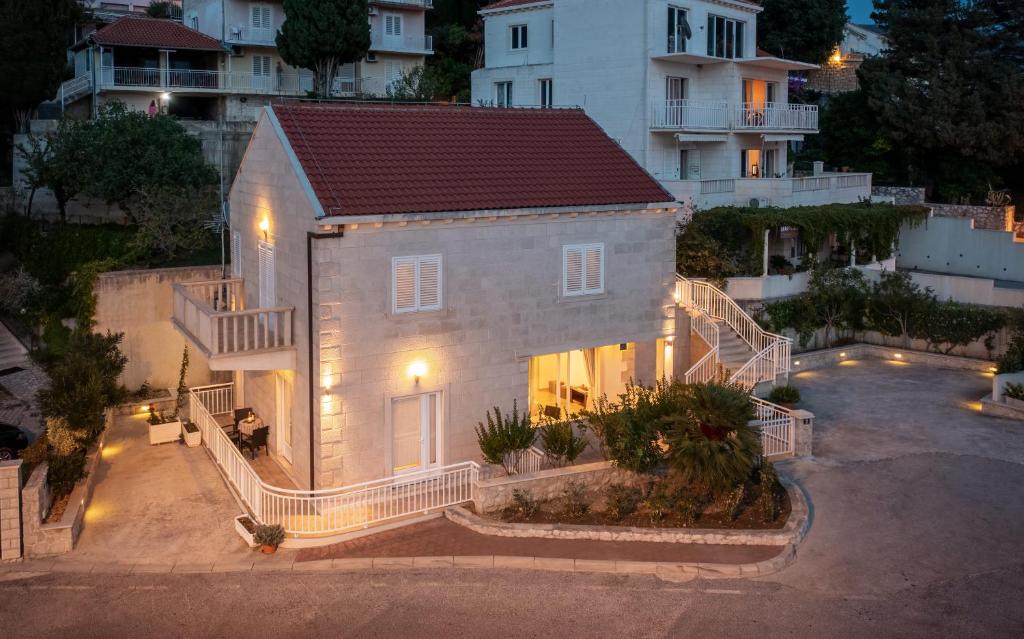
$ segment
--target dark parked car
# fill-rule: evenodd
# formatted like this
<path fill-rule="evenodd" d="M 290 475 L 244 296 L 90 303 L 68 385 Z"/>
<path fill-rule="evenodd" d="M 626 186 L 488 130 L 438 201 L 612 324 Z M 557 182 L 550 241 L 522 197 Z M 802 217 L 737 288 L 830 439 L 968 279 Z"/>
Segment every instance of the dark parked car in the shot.
<path fill-rule="evenodd" d="M 26 434 L 17 427 L 6 423 L 0 423 L 0 461 L 4 461 L 14 459 L 19 455 L 20 451 L 28 446 L 28 438 Z"/>

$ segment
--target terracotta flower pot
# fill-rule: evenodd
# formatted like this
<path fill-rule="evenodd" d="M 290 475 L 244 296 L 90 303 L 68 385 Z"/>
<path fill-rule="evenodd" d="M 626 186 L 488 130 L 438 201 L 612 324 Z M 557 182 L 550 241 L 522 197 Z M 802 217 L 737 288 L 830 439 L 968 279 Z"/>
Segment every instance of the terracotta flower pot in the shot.
<path fill-rule="evenodd" d="M 261 547 L 261 552 L 264 554 L 273 554 L 277 551 L 277 546 L 264 544 Z"/>

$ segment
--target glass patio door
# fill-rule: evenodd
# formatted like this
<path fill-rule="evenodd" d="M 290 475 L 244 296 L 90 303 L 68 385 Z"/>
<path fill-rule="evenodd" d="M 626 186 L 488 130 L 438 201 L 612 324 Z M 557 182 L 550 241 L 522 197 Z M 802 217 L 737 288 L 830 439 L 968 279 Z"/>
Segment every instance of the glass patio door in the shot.
<path fill-rule="evenodd" d="M 435 466 L 440 462 L 438 452 L 440 441 L 438 435 L 440 416 L 440 393 L 435 392 L 393 399 L 391 410 L 392 432 L 392 473 L 397 474 L 420 471 Z"/>

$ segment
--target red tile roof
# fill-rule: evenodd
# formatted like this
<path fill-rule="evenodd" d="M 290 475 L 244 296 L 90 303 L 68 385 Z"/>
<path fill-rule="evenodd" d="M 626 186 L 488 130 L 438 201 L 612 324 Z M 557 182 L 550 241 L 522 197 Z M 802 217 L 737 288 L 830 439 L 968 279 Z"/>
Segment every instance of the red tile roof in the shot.
<path fill-rule="evenodd" d="M 271 107 L 327 215 L 361 215 L 598 205 L 665 203 L 674 199 L 580 109 L 531 109 L 406 105 L 284 103 Z"/>
<path fill-rule="evenodd" d="M 202 33 L 186 27 L 180 23 L 172 20 L 133 16 L 125 16 L 91 34 L 88 39 L 92 42 L 105 46 L 125 46 L 161 48 L 183 50 L 223 51 L 224 47 L 219 41 Z"/>

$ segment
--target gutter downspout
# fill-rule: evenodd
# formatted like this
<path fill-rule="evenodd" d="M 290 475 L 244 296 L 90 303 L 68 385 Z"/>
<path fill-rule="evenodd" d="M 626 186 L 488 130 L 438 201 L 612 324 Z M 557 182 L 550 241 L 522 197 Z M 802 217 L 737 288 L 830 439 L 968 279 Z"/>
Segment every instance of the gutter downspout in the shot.
<path fill-rule="evenodd" d="M 307 302 L 308 382 L 309 430 L 309 490 L 315 490 L 315 468 L 314 464 L 315 446 L 315 421 L 314 408 L 317 404 L 314 390 L 317 378 L 314 374 L 314 352 L 313 313 L 313 268 L 312 255 L 314 240 L 319 239 L 328 239 L 344 237 L 344 225 L 339 225 L 340 230 L 336 232 L 321 233 L 307 232 L 306 252 L 307 262 Z"/>

